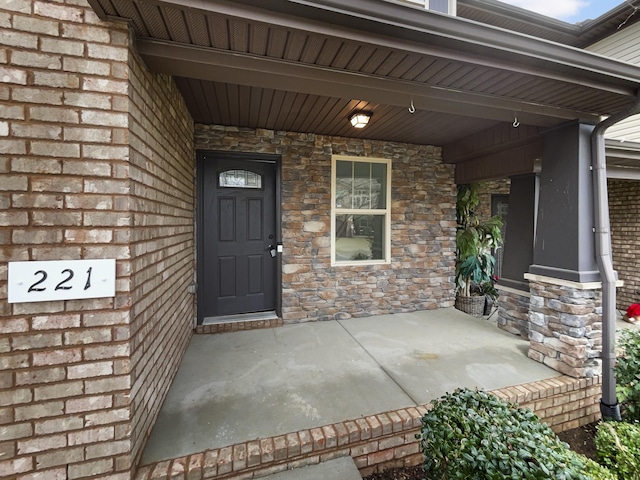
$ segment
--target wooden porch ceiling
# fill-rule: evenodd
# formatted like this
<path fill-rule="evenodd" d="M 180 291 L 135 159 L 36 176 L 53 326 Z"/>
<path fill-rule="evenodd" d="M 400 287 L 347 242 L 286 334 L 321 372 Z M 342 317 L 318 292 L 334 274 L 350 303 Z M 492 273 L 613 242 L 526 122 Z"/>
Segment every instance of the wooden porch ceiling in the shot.
<path fill-rule="evenodd" d="M 129 21 L 133 28 L 138 52 L 151 70 L 174 75 L 195 122 L 315 133 L 446 146 L 456 144 L 473 135 L 517 120 L 523 125 L 545 128 L 575 119 L 596 123 L 600 116 L 614 113 L 632 101 L 640 84 L 640 68 L 561 45 L 469 21 L 386 0 L 269 0 L 268 4 L 260 0 L 88 0 L 102 19 Z M 370 125 L 363 129 L 352 129 L 347 118 L 358 109 L 373 112 Z M 412 115 L 408 109 L 412 102 L 417 111 Z M 446 160 L 456 162 L 455 154 Z"/>

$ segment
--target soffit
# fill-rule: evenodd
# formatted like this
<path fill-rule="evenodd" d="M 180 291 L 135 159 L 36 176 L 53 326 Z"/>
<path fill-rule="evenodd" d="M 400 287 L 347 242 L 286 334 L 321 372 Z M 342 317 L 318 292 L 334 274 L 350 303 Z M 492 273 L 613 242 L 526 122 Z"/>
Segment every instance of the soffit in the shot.
<path fill-rule="evenodd" d="M 196 122 L 221 124 L 419 143 L 444 145 L 518 117 L 519 123 L 548 127 L 576 118 L 594 122 L 599 115 L 614 113 L 630 102 L 640 79 L 640 69 L 576 51 L 567 53 L 564 48 L 459 19 L 378 0 L 350 0 L 347 12 L 340 1 L 304 2 L 297 0 L 270 0 L 268 10 L 260 8 L 262 1 L 180 0 L 89 0 L 101 18 L 128 20 L 136 35 L 138 52 L 152 71 L 173 74 Z M 346 124 L 348 115 L 359 108 L 374 112 L 370 126 L 357 131 Z M 417 109 L 413 115 L 406 111 L 412 101 Z M 457 35 L 463 29 L 466 36 Z"/>

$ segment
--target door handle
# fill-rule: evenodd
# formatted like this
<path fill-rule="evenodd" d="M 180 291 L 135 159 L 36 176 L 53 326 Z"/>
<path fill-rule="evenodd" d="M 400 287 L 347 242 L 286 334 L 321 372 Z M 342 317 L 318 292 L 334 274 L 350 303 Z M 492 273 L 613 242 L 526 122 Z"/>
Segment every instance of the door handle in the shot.
<path fill-rule="evenodd" d="M 269 245 L 265 250 L 265 251 L 269 251 L 271 257 L 273 258 L 277 257 L 276 256 L 277 251 L 275 246 L 273 245 Z"/>

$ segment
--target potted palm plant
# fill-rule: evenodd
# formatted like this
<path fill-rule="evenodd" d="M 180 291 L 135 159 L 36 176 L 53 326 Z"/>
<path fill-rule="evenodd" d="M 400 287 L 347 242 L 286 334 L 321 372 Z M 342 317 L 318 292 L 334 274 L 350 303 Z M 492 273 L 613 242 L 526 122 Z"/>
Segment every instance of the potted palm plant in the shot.
<path fill-rule="evenodd" d="M 456 283 L 456 297 L 455 308 L 478 317 L 482 316 L 486 300 L 486 294 L 495 295 L 493 271 L 495 264 L 495 260 L 492 251 L 502 245 L 502 237 L 501 232 L 502 222 L 500 218 L 496 216 L 484 221 L 480 220 L 476 212 L 479 201 L 478 185 L 461 185 L 458 190 L 456 209 L 457 220 L 455 277 Z"/>

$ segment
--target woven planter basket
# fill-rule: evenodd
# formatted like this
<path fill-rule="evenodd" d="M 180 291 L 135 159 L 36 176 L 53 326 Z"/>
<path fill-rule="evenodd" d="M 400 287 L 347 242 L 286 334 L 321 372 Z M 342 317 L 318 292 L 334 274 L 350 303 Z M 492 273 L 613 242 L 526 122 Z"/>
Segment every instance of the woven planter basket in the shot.
<path fill-rule="evenodd" d="M 483 316 L 485 303 L 485 296 L 465 296 L 457 295 L 455 302 L 455 308 L 461 311 L 478 318 Z"/>

